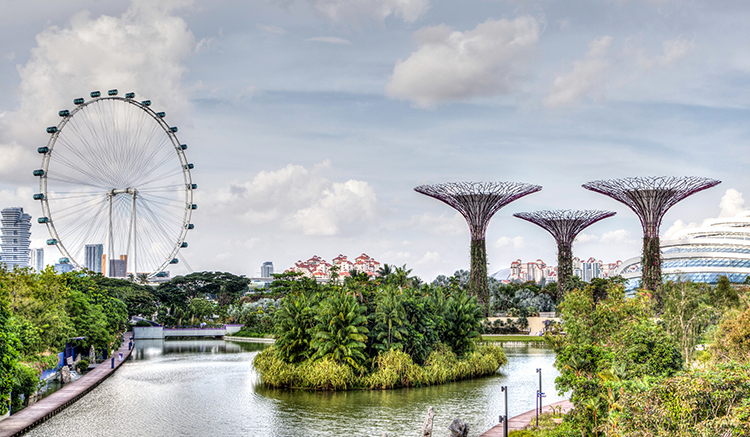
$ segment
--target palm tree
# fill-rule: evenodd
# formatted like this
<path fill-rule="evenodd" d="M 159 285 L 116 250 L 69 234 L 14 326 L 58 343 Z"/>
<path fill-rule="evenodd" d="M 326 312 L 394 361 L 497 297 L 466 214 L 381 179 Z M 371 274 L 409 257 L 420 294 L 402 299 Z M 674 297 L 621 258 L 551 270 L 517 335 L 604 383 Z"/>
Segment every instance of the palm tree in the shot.
<path fill-rule="evenodd" d="M 357 369 L 362 367 L 367 358 L 363 353 L 368 331 L 366 327 L 367 319 L 363 314 L 364 308 L 357 301 L 353 295 L 339 292 L 325 299 L 320 305 L 318 313 L 315 317 L 317 323 L 311 345 L 315 352 L 313 359 L 318 360 L 329 359 L 335 362 L 347 364 Z"/>
<path fill-rule="evenodd" d="M 144 273 L 139 273 L 136 278 L 137 280 L 136 282 L 141 285 L 145 285 L 148 284 L 148 278 L 149 280 L 148 274 Z"/>
<path fill-rule="evenodd" d="M 381 330 L 376 337 L 377 341 L 385 341 L 375 347 L 382 350 L 389 350 L 393 348 L 402 348 L 401 343 L 393 343 L 394 339 L 401 340 L 406 331 L 403 327 L 406 319 L 406 313 L 401 301 L 402 299 L 402 290 L 398 287 L 390 285 L 382 289 L 376 298 L 376 309 L 374 315 L 377 324 L 375 328 Z"/>

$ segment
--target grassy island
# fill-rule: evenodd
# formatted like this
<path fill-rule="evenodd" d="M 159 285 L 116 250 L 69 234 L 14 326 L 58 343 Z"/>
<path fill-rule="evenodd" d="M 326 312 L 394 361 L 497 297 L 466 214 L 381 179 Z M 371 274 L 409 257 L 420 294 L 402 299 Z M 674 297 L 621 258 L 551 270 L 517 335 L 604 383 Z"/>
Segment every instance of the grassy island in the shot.
<path fill-rule="evenodd" d="M 483 311 L 474 297 L 468 296 L 464 290 L 424 285 L 418 286 L 406 274 L 395 273 L 373 282 L 365 275 L 339 283 L 321 284 L 297 274 L 286 274 L 275 281 L 274 288 L 283 290 L 284 296 L 274 314 L 276 344 L 255 357 L 254 365 L 264 383 L 270 386 L 322 390 L 377 389 L 431 385 L 494 374 L 507 360 L 501 349 L 495 346 L 479 346 L 474 342 L 481 339 L 480 333 Z"/>

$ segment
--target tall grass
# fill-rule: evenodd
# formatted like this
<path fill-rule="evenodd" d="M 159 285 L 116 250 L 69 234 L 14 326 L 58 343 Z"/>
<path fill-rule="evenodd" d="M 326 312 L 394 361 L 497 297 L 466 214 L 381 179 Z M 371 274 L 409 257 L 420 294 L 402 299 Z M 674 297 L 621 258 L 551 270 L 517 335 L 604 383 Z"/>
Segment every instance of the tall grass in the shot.
<path fill-rule="evenodd" d="M 257 355 L 254 360 L 254 366 L 261 376 L 262 382 L 268 386 L 323 390 L 374 389 L 384 389 L 433 385 L 491 375 L 508 362 L 501 348 L 492 345 L 481 346 L 460 359 L 447 347 L 441 344 L 428 356 L 424 366 L 420 366 L 414 363 L 409 355 L 399 350 L 390 350 L 379 354 L 373 361 L 369 372 L 357 375 L 350 366 L 325 359 L 316 361 L 310 360 L 295 364 L 284 362 L 275 347 L 269 347 Z"/>

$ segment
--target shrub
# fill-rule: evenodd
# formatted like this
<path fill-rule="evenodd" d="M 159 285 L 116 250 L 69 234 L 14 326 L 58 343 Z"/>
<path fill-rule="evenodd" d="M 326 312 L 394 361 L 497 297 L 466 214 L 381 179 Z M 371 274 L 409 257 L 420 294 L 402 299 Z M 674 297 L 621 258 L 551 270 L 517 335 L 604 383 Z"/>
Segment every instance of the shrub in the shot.
<path fill-rule="evenodd" d="M 82 359 L 75 364 L 76 371 L 80 374 L 83 374 L 88 369 L 89 365 L 90 364 L 88 360 Z"/>

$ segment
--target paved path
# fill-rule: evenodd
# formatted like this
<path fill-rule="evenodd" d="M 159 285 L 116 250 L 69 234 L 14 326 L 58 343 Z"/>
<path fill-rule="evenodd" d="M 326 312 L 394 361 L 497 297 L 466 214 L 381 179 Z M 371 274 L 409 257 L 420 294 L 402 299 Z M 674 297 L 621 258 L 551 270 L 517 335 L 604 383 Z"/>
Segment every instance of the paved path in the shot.
<path fill-rule="evenodd" d="M 125 345 L 120 347 L 115 353 L 115 368 L 111 369 L 111 358 L 103 362 L 77 380 L 66 385 L 61 389 L 0 422 L 0 437 L 7 437 L 20 435 L 53 416 L 82 397 L 108 377 L 129 357 L 131 352 L 128 348 L 128 343 L 132 333 L 128 332 L 124 334 Z M 123 353 L 123 360 L 119 361 L 119 353 Z"/>
<path fill-rule="evenodd" d="M 525 429 L 536 416 L 536 410 L 531 410 L 527 412 L 512 418 L 508 421 L 509 426 L 507 431 L 521 430 Z M 558 402 L 548 405 L 542 407 L 542 413 L 552 412 L 552 407 L 562 406 L 562 412 L 566 413 L 573 409 L 573 404 L 568 400 Z M 482 437 L 503 437 L 503 424 L 499 424 L 479 436 Z"/>

